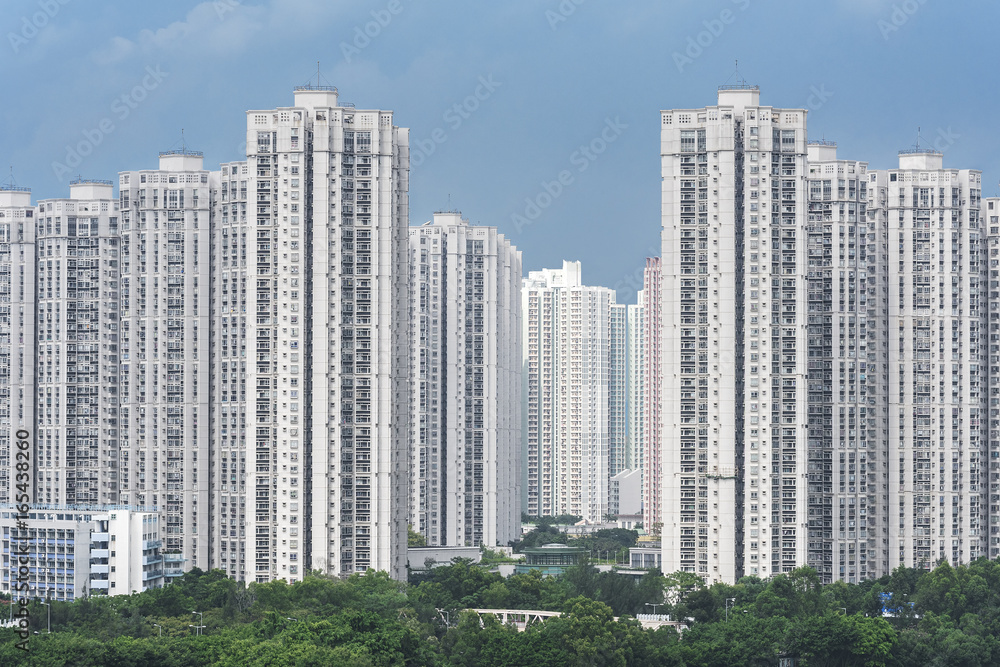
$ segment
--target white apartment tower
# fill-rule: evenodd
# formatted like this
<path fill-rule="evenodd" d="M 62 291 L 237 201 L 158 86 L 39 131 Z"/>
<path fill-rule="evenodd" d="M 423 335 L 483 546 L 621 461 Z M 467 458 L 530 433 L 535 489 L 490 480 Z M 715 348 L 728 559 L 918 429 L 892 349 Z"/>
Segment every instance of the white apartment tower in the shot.
<path fill-rule="evenodd" d="M 212 186 L 200 152 L 180 150 L 160 153 L 159 169 L 120 172 L 119 179 L 119 219 L 121 270 L 121 408 L 121 503 L 159 508 L 166 552 L 173 563 L 183 558 L 185 568 L 209 568 L 209 460 L 211 429 L 211 340 Z"/>
<path fill-rule="evenodd" d="M 807 564 L 815 568 L 824 582 L 841 580 L 852 583 L 889 574 L 888 540 L 888 411 L 886 316 L 887 251 L 884 226 L 868 216 L 868 177 L 867 163 L 837 158 L 836 143 L 812 141 L 808 146 L 808 218 L 809 362 L 808 503 L 809 507 Z"/>
<path fill-rule="evenodd" d="M 609 423 L 608 431 L 609 443 L 609 476 L 613 477 L 628 469 L 627 433 L 628 415 L 627 409 L 628 361 L 628 305 L 614 303 L 609 306 L 609 370 L 608 381 Z"/>
<path fill-rule="evenodd" d="M 31 453 L 32 461 L 36 463 L 41 455 L 35 439 L 35 365 L 36 351 L 35 328 L 35 210 L 31 203 L 31 189 L 10 185 L 0 186 L 0 484 L 6 500 L 13 503 L 20 492 L 16 487 L 14 478 L 17 432 L 23 429 L 28 431 L 35 448 Z M 36 490 L 44 481 L 36 465 L 35 488 L 29 490 L 32 502 L 36 499 Z"/>
<path fill-rule="evenodd" d="M 583 286 L 580 262 L 564 262 L 562 269 L 534 271 L 524 281 L 522 297 L 524 380 L 527 513 L 534 516 L 577 515 L 591 521 L 602 521 L 608 511 L 609 445 L 610 310 L 615 301 L 614 292 L 608 288 Z"/>
<path fill-rule="evenodd" d="M 31 429 L 37 444 L 36 470 L 39 482 L 34 502 L 63 505 L 102 505 L 119 503 L 119 256 L 118 205 L 111 181 L 75 181 L 70 185 L 70 198 L 39 201 L 35 217 L 36 263 L 37 355 L 29 367 L 36 377 L 38 414 L 37 427 Z"/>
<path fill-rule="evenodd" d="M 644 313 L 642 338 L 644 347 L 641 366 L 644 410 L 644 416 L 641 467 L 643 471 L 643 520 L 645 529 L 652 534 L 658 535 L 662 533 L 662 517 L 661 512 L 663 471 L 662 428 L 663 405 L 662 400 L 662 321 L 662 288 L 663 280 L 661 258 L 647 258 L 643 276 L 642 305 Z"/>
<path fill-rule="evenodd" d="M 457 212 L 435 213 L 433 221 L 409 229 L 411 371 L 410 452 L 411 456 L 410 523 L 433 546 L 505 546 L 520 535 L 521 392 L 520 253 L 493 227 L 472 226 Z"/>
<path fill-rule="evenodd" d="M 981 223 L 981 171 L 943 168 L 942 153 L 917 148 L 899 153 L 899 168 L 868 173 L 868 222 L 885 225 L 888 249 L 888 420 L 891 436 L 888 457 L 888 567 L 904 566 L 930 568 L 943 558 L 954 564 L 987 555 L 987 460 L 989 423 L 985 410 L 988 365 L 986 303 L 988 268 L 984 259 L 988 232 Z"/>
<path fill-rule="evenodd" d="M 807 561 L 807 376 L 806 110 L 761 107 L 758 88 L 740 85 L 720 88 L 716 107 L 661 111 L 662 203 L 662 438 L 662 558 L 664 571 L 687 570 L 714 581 L 734 582 L 745 573 L 763 576 L 789 571 Z"/>
<path fill-rule="evenodd" d="M 249 366 L 253 364 L 248 339 L 249 319 L 256 316 L 247 309 L 257 282 L 250 264 L 256 244 L 254 231 L 251 227 L 253 210 L 248 211 L 248 184 L 251 179 L 247 163 L 242 161 L 222 164 L 218 175 L 219 185 L 214 197 L 212 237 L 214 247 L 212 281 L 212 393 L 211 500 L 210 553 L 211 567 L 222 569 L 232 578 L 245 581 L 252 571 L 247 569 L 247 554 L 253 559 L 253 542 L 248 553 L 246 525 L 248 513 L 257 510 L 253 497 L 247 499 L 247 483 L 253 481 L 256 466 L 269 464 L 257 461 L 248 450 L 248 432 L 252 443 L 253 432 L 248 430 L 248 400 L 246 380 Z"/>
<path fill-rule="evenodd" d="M 989 383 L 987 396 L 982 396 L 984 409 L 988 409 L 988 420 L 983 417 L 988 427 L 988 455 L 990 459 L 988 475 L 989 509 L 990 523 L 988 539 L 988 557 L 994 559 L 1000 556 L 1000 391 L 1000 390 L 1000 197 L 983 198 L 981 221 L 983 230 L 981 239 L 986 239 L 982 249 L 988 283 L 983 284 L 982 292 L 986 301 L 983 316 L 988 337 L 988 346 L 984 341 L 983 350 L 987 357 Z"/>
<path fill-rule="evenodd" d="M 392 111 L 358 109 L 339 102 L 337 89 L 323 85 L 296 88 L 294 106 L 247 112 L 247 152 L 249 221 L 248 344 L 247 392 L 254 402 L 248 407 L 245 457 L 248 465 L 246 530 L 248 578 L 298 580 L 311 568 L 341 575 L 379 568 L 398 578 L 405 577 L 408 481 L 408 363 L 407 306 L 408 130 L 394 126 Z"/>
<path fill-rule="evenodd" d="M 627 305 L 627 355 L 626 402 L 627 404 L 625 469 L 642 470 L 643 462 L 644 423 L 646 406 L 645 397 L 645 330 L 646 312 L 644 306 L 644 292 L 640 290 L 637 296 L 637 304 Z"/>

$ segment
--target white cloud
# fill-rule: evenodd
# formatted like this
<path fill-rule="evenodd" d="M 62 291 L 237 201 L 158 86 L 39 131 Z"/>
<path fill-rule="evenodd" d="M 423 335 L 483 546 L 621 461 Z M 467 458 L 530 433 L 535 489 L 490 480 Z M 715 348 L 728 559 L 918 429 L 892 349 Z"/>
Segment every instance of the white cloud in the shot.
<path fill-rule="evenodd" d="M 117 36 L 91 54 L 97 63 L 105 65 L 120 62 L 137 54 L 147 55 L 169 53 L 182 53 L 200 55 L 206 53 L 229 53 L 241 51 L 254 36 L 268 25 L 266 8 L 262 6 L 246 6 L 235 0 L 210 0 L 197 5 L 188 13 L 183 21 L 177 21 L 161 28 L 141 30 L 133 39 Z"/>

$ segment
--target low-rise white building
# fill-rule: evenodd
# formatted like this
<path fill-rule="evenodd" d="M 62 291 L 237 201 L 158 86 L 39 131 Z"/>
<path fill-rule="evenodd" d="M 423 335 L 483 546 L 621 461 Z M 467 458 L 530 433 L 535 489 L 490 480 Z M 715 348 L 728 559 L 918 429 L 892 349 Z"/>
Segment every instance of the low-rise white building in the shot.
<path fill-rule="evenodd" d="M 2 540 L 2 573 L 0 577 L 0 591 L 9 594 L 17 578 L 19 549 L 27 543 L 29 572 L 27 597 L 68 601 L 89 595 L 112 595 L 138 592 L 164 586 L 164 556 L 162 552 L 162 529 L 158 513 L 154 509 L 119 506 L 93 506 L 33 505 L 27 515 L 27 529 L 18 527 L 19 514 L 13 505 L 3 503 L 0 507 L 0 536 Z"/>

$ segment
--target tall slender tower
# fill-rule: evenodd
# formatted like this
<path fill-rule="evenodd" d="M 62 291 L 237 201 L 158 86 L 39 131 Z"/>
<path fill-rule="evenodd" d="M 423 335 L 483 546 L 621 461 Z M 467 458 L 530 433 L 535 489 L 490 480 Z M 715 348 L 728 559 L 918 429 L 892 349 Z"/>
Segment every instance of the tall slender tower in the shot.
<path fill-rule="evenodd" d="M 160 153 L 158 169 L 119 173 L 119 218 L 121 269 L 121 332 L 121 502 L 129 505 L 158 507 L 165 535 L 164 552 L 169 555 L 172 576 L 192 567 L 209 568 L 209 460 L 211 429 L 211 245 L 212 185 L 200 152 L 181 150 Z"/>
<path fill-rule="evenodd" d="M 410 300 L 412 404 L 410 420 L 411 482 L 410 519 L 413 529 L 425 536 L 429 545 L 489 546 L 506 545 L 520 534 L 521 392 L 520 302 L 521 254 L 493 227 L 471 226 L 458 213 L 436 213 L 432 222 L 409 229 L 410 261 Z"/>
<path fill-rule="evenodd" d="M 823 581 L 843 580 L 851 583 L 888 574 L 887 525 L 888 468 L 886 308 L 885 282 L 888 276 L 884 227 L 868 217 L 867 163 L 837 158 L 836 144 L 824 141 L 809 143 L 808 205 L 809 373 L 809 422 L 808 445 L 809 487 L 808 564 L 816 569 Z"/>
<path fill-rule="evenodd" d="M 222 164 L 218 178 L 220 183 L 214 201 L 212 236 L 214 248 L 212 279 L 213 320 L 212 343 L 212 425 L 211 480 L 213 485 L 210 530 L 212 567 L 224 570 L 231 577 L 242 581 L 253 575 L 253 568 L 247 569 L 247 555 L 253 558 L 253 543 L 247 544 L 246 524 L 249 514 L 257 509 L 255 497 L 247 498 L 247 483 L 252 484 L 257 471 L 270 465 L 267 461 L 258 461 L 247 448 L 248 437 L 252 443 L 254 435 L 248 424 L 248 409 L 253 397 L 248 395 L 246 380 L 249 366 L 255 362 L 250 355 L 249 320 L 257 316 L 248 310 L 257 281 L 250 266 L 257 242 L 251 225 L 254 211 L 248 200 L 250 174 L 246 161 Z"/>
<path fill-rule="evenodd" d="M 643 323 L 644 329 L 642 339 L 644 349 L 641 355 L 641 365 L 644 410 L 642 431 L 643 509 L 643 520 L 645 529 L 652 534 L 662 534 L 662 518 L 661 511 L 663 470 L 662 459 L 662 330 L 662 287 L 663 277 L 660 258 L 647 258 L 643 276 L 644 287 L 642 291 Z"/>
<path fill-rule="evenodd" d="M 252 201 L 249 270 L 254 277 L 249 296 L 247 393 L 254 397 L 248 418 L 245 458 L 255 464 L 245 492 L 253 497 L 253 512 L 247 506 L 247 556 L 256 580 L 298 579 L 311 568 L 339 575 L 379 568 L 398 578 L 405 577 L 408 481 L 409 354 L 407 320 L 408 130 L 394 126 L 392 111 L 359 109 L 339 102 L 336 88 L 316 85 L 296 88 L 294 106 L 247 112 L 248 203 Z"/>
<path fill-rule="evenodd" d="M 119 253 L 118 202 L 113 196 L 112 181 L 76 181 L 71 184 L 69 199 L 40 200 L 35 218 L 38 259 L 36 278 L 36 301 L 39 350 L 34 368 L 40 406 L 44 406 L 35 435 L 39 446 L 38 471 L 46 481 L 39 485 L 35 502 L 62 505 L 98 505 L 119 503 Z"/>
<path fill-rule="evenodd" d="M 982 199 L 981 223 L 982 227 L 983 251 L 987 283 L 983 290 L 986 306 L 982 309 L 989 343 L 983 346 L 984 363 L 988 365 L 989 382 L 986 394 L 982 396 L 984 405 L 989 407 L 988 418 L 982 418 L 988 428 L 987 453 L 991 460 L 987 481 L 982 489 L 989 492 L 989 517 L 1000 516 L 1000 465 L 994 465 L 992 461 L 1000 458 L 1000 407 L 1000 197 Z M 1000 555 L 1000 526 L 991 525 L 987 536 L 984 531 L 983 539 L 988 541 L 988 553 L 983 553 L 993 560 Z"/>
<path fill-rule="evenodd" d="M 899 168 L 869 173 L 869 219 L 885 225 L 888 247 L 888 420 L 891 437 L 888 459 L 888 565 L 930 568 L 943 558 L 955 564 L 986 556 L 988 426 L 983 398 L 987 389 L 986 306 L 987 265 L 983 256 L 986 240 L 981 222 L 981 172 L 974 170 L 944 169 L 942 153 L 918 148 L 899 153 Z"/>
<path fill-rule="evenodd" d="M 628 332 L 628 305 L 614 303 L 609 308 L 609 371 L 608 380 L 609 424 L 608 428 L 609 476 L 612 477 L 628 469 L 627 434 L 628 416 L 627 412 Z"/>
<path fill-rule="evenodd" d="M 627 378 L 626 397 L 627 407 L 625 468 L 632 470 L 642 470 L 644 466 L 644 436 L 645 416 L 647 408 L 646 402 L 645 361 L 646 356 L 645 333 L 646 311 L 644 305 L 644 291 L 640 290 L 637 295 L 637 304 L 627 305 Z"/>
<path fill-rule="evenodd" d="M 41 469 L 36 463 L 46 460 L 36 438 L 35 387 L 36 339 L 35 222 L 30 189 L 11 185 L 0 186 L 0 485 L 6 502 L 14 502 L 21 492 L 15 484 L 17 433 L 26 429 L 35 447 L 30 453 L 35 466 L 35 486 L 29 493 L 32 502 L 36 501 L 38 488 L 43 484 Z"/>
<path fill-rule="evenodd" d="M 760 106 L 758 88 L 742 85 L 720 88 L 717 106 L 661 112 L 663 325 L 662 456 L 663 571 L 685 570 L 715 581 L 733 582 L 745 573 L 765 576 L 790 570 L 806 561 L 807 372 L 806 111 Z"/>
<path fill-rule="evenodd" d="M 525 374 L 525 448 L 527 457 L 526 480 L 528 513 L 534 516 L 576 515 L 593 522 L 602 521 L 608 512 L 609 458 L 609 416 L 610 310 L 616 295 L 609 288 L 583 286 L 580 262 L 564 262 L 562 269 L 530 272 L 524 283 L 522 301 Z"/>

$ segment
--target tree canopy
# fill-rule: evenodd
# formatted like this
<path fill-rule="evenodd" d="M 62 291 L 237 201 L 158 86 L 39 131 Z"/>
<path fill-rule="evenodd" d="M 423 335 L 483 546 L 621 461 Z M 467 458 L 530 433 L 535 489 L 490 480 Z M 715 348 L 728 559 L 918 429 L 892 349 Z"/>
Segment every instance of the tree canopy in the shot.
<path fill-rule="evenodd" d="M 649 574 L 636 578 L 581 565 L 558 577 L 542 577 L 537 571 L 505 578 L 467 560 L 456 559 L 455 563 L 416 575 L 406 584 L 377 571 L 338 580 L 315 572 L 296 583 L 245 584 L 228 579 L 221 571 L 191 571 L 168 587 L 126 596 L 89 598 L 52 605 L 52 634 L 45 634 L 46 609 L 36 602 L 31 605 L 31 635 L 28 655 L 16 648 L 17 636 L 11 628 L 0 629 L 0 665 L 166 667 L 296 665 L 500 665 L 658 665 L 697 666 L 775 665 L 779 657 L 792 657 L 800 667 L 843 665 L 908 667 L 912 665 L 983 666 L 1000 663 L 1000 563 L 982 559 L 965 566 L 940 565 L 932 571 L 900 568 L 882 579 L 855 584 L 821 585 L 815 571 L 804 567 L 766 580 L 746 576 L 734 585 L 706 583 L 692 573 Z M 560 615 L 521 630 L 468 610 L 477 608 L 548 610 Z M 651 612 L 654 604 L 658 613 L 685 620 L 691 628 L 680 634 L 671 627 L 645 631 L 635 616 Z M 196 636 L 192 611 L 203 612 L 204 635 Z M 883 594 L 891 594 L 891 614 L 883 615 Z"/>

